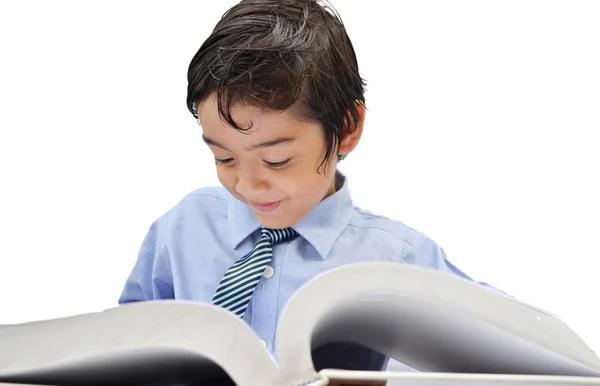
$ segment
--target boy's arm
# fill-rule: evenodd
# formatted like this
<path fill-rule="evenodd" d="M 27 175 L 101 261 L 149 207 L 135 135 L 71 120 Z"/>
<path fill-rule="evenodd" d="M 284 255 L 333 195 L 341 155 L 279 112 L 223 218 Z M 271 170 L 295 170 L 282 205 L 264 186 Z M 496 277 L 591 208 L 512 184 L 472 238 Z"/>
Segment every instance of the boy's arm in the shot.
<path fill-rule="evenodd" d="M 151 226 L 144 239 L 139 252 L 138 257 L 130 274 L 126 281 L 122 292 L 118 301 L 119 304 L 141 301 L 164 299 L 174 299 L 173 283 L 169 260 L 168 251 L 162 240 L 161 224 L 157 221 Z"/>
<path fill-rule="evenodd" d="M 432 240 L 425 235 L 411 228 L 407 228 L 404 240 L 401 256 L 402 261 L 406 263 L 422 266 L 449 273 L 477 283 L 492 290 L 506 295 L 505 292 L 493 286 L 483 282 L 478 282 L 474 280 L 465 273 L 451 263 L 448 259 L 444 251 Z"/>
<path fill-rule="evenodd" d="M 488 289 L 506 296 L 510 297 L 514 300 L 528 307 L 552 317 L 558 318 L 558 316 L 546 310 L 518 299 L 498 288 L 485 282 L 481 282 L 474 280 L 450 262 L 442 248 L 433 241 L 423 234 L 408 227 L 404 242 L 403 251 L 401 255 L 404 262 L 423 266 L 450 273 L 476 283 Z"/>

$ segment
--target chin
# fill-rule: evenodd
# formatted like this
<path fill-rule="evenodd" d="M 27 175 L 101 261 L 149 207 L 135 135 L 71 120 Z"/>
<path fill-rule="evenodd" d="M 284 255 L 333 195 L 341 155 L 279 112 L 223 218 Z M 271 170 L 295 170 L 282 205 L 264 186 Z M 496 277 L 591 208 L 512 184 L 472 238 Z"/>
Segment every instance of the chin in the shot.
<path fill-rule="evenodd" d="M 257 220 L 263 227 L 271 229 L 285 229 L 293 226 L 298 223 L 302 219 L 295 216 L 288 216 L 277 215 L 274 213 L 266 214 L 254 212 L 254 215 Z"/>
<path fill-rule="evenodd" d="M 273 229 L 285 229 L 291 226 L 293 225 L 289 222 L 282 220 L 284 219 L 273 218 L 275 217 L 262 216 L 254 214 L 260 224 L 264 227 L 266 228 Z"/>

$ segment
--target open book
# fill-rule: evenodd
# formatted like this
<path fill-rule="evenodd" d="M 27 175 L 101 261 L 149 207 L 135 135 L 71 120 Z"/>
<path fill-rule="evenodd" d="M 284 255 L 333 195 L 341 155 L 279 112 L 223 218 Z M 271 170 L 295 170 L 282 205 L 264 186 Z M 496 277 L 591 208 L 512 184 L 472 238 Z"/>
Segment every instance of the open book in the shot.
<path fill-rule="evenodd" d="M 255 333 L 243 320 L 217 306 L 183 301 L 156 301 L 128 304 L 101 312 L 0 327 L 0 382 L 57 385 L 218 385 L 261 386 L 365 384 L 430 386 L 485 385 L 600 385 L 600 358 L 559 318 L 477 284 L 450 274 L 415 266 L 390 263 L 357 263 L 330 270 L 315 277 L 294 294 L 282 311 L 275 341 L 275 357 L 265 348 Z M 379 372 L 326 369 L 317 372 L 313 366 L 312 351 L 331 342 L 353 343 L 375 350 L 418 370 L 418 372 Z"/>

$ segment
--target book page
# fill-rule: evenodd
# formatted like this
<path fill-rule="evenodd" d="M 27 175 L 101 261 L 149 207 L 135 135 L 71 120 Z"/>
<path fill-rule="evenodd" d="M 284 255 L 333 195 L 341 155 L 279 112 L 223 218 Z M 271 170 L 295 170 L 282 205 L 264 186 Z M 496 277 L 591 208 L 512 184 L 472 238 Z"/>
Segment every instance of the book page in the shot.
<path fill-rule="evenodd" d="M 285 379 L 308 379 L 315 374 L 310 354 L 315 348 L 331 342 L 345 342 L 359 344 L 387 355 L 419 371 L 430 372 L 497 373 L 600 376 L 600 359 L 581 339 L 558 318 L 525 305 L 511 298 L 450 274 L 415 266 L 391 263 L 359 263 L 341 267 L 321 274 L 308 283 L 293 296 L 282 313 L 276 339 L 276 353 Z"/>
<path fill-rule="evenodd" d="M 279 377 L 276 364 L 268 351 L 248 325 L 239 318 L 218 307 L 206 304 L 177 301 L 154 301 L 128 304 L 102 312 L 8 326 L 0 326 L 0 382 L 24 382 L 62 385 L 67 384 L 147 384 L 151 380 L 153 384 L 180 384 L 205 380 L 224 381 L 231 379 L 239 386 L 248 385 L 276 385 Z"/>

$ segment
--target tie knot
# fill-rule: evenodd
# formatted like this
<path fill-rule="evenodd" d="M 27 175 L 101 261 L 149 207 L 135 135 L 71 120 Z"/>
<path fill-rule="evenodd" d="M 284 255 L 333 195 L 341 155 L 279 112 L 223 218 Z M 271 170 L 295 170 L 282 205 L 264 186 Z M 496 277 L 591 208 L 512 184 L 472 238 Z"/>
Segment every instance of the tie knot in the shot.
<path fill-rule="evenodd" d="M 291 228 L 283 229 L 273 229 L 263 228 L 261 232 L 263 237 L 269 240 L 271 244 L 277 244 L 277 243 L 293 239 L 297 236 L 297 232 Z"/>

